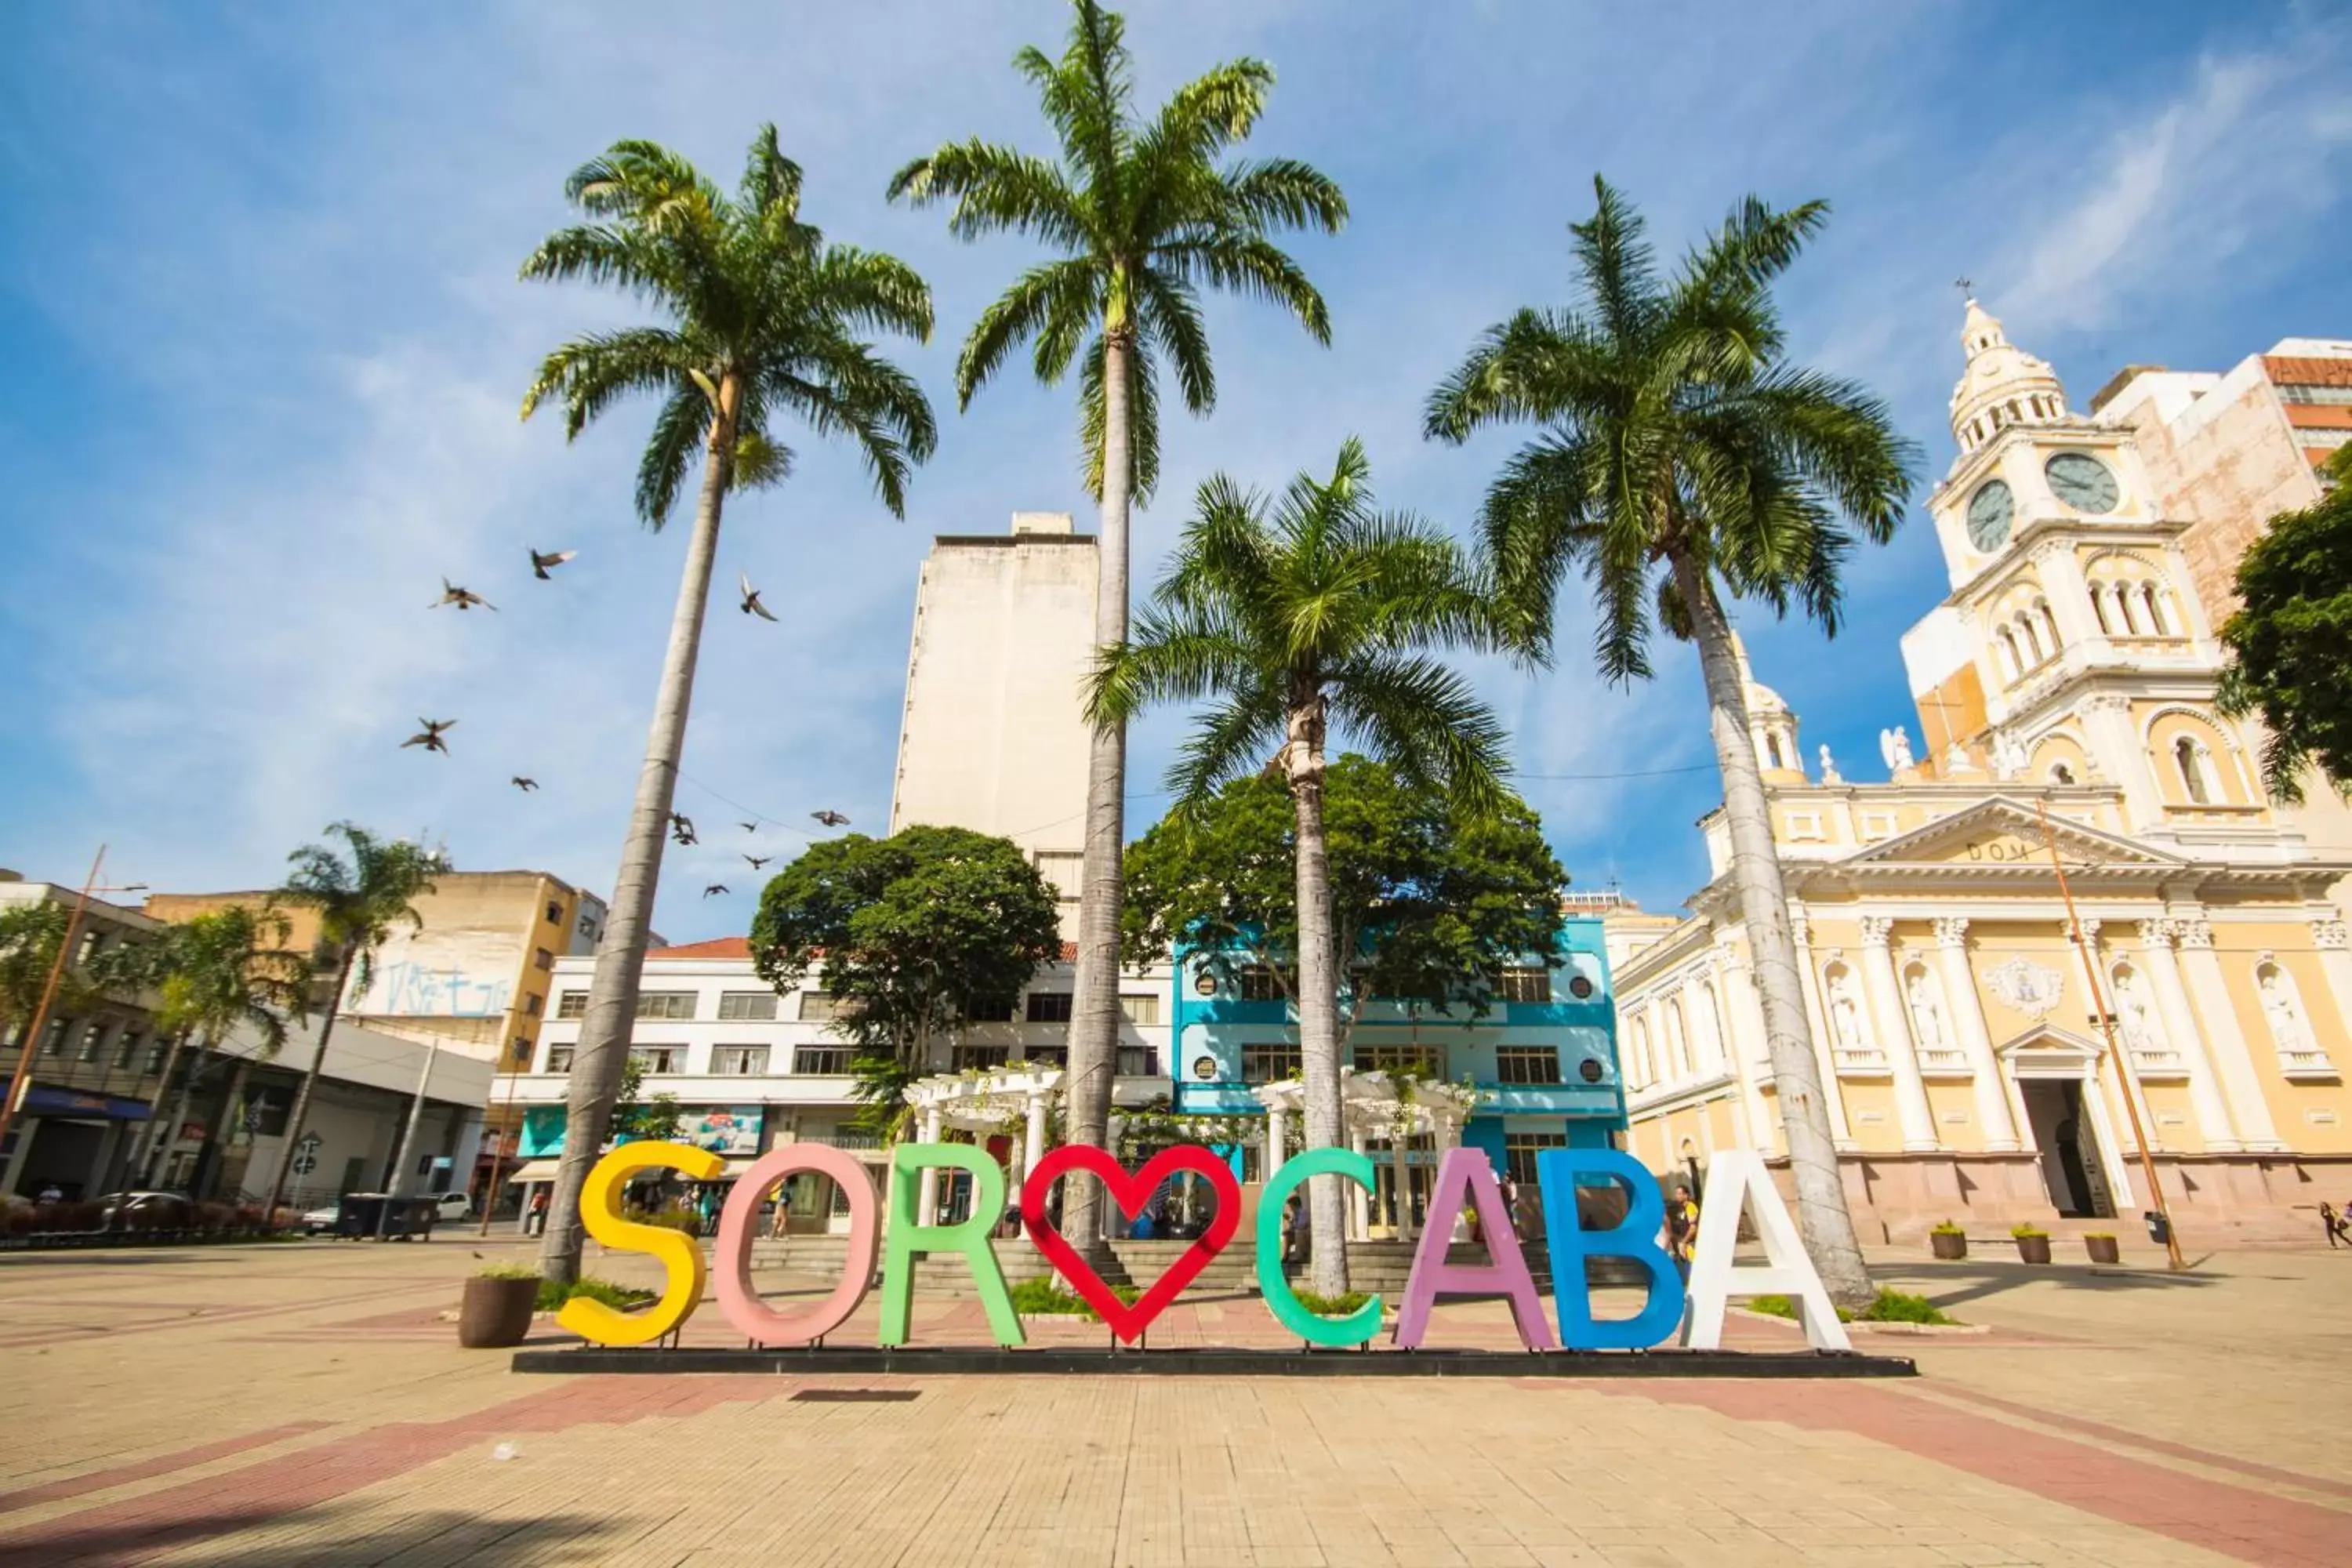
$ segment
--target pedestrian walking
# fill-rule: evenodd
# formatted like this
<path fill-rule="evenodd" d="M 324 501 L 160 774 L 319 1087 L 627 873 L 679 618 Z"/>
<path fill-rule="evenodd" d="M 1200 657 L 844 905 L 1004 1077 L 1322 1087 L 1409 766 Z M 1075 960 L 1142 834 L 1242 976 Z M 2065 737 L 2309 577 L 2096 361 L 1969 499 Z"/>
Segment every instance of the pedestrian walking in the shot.
<path fill-rule="evenodd" d="M 1667 1207 L 1666 1226 L 1669 1252 L 1684 1282 L 1688 1283 L 1697 1237 L 1699 1211 L 1686 1184 L 1677 1184 L 1672 1199 Z"/>
<path fill-rule="evenodd" d="M 538 1189 L 530 1202 L 525 1224 L 525 1234 L 534 1236 L 543 1233 L 550 1203 L 550 1190 L 542 1185 Z"/>
<path fill-rule="evenodd" d="M 2333 1249 L 2342 1244 L 2352 1245 L 2352 1223 L 2324 1199 L 2318 1205 L 2318 1210 L 2329 1247 Z"/>

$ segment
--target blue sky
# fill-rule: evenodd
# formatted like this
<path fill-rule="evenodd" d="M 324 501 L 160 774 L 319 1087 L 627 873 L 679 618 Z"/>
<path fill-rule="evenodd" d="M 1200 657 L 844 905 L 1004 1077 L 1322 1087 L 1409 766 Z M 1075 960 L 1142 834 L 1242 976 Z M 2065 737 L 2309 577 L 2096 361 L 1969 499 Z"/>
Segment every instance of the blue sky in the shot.
<path fill-rule="evenodd" d="M 942 330 L 903 354 L 941 409 L 942 447 L 893 522 L 847 454 L 807 441 L 793 481 L 731 509 L 719 568 L 761 584 L 782 626 L 718 611 L 706 641 L 680 805 L 715 826 L 739 803 L 788 825 L 831 806 L 870 826 L 885 821 L 916 571 L 933 532 L 997 531 L 1014 510 L 1085 510 L 1069 392 L 1007 377 L 955 416 L 949 373 L 969 321 L 1030 256 L 1019 241 L 952 242 L 939 216 L 885 206 L 888 173 L 944 139 L 975 133 L 1047 151 L 1041 119 L 1006 60 L 1024 41 L 1058 47 L 1066 14 L 1054 3 L 362 5 L 95 4 L 11 8 L 0 30 L 0 865 L 71 881 L 103 838 L 115 877 L 183 889 L 271 883 L 289 849 L 337 817 L 443 838 L 462 868 L 535 867 L 609 891 L 666 635 L 684 531 L 649 537 L 628 513 L 629 479 L 650 411 L 625 410 L 567 450 L 554 422 L 514 416 L 538 355 L 625 308 L 586 290 L 517 284 L 517 262 L 564 214 L 563 174 L 619 136 L 667 142 L 730 185 L 754 127 L 769 119 L 808 173 L 807 214 L 836 237 L 898 252 L 932 279 Z M 1566 300 L 1566 223 L 1586 212 L 1596 170 L 1625 187 L 1674 253 L 1744 193 L 1834 203 L 1833 222 L 1783 290 L 1795 354 L 1875 385 L 1928 454 L 1920 495 L 1953 454 L 1943 406 L 1959 366 L 1958 275 L 2063 376 L 2077 406 L 2124 362 L 2220 369 L 2284 336 L 2351 331 L 2352 16 L 2331 5 L 2083 6 L 1806 5 L 1671 8 L 1397 0 L 1154 0 L 1129 15 L 1145 97 L 1237 53 L 1270 59 L 1279 85 L 1252 151 L 1307 157 L 1341 182 L 1355 213 L 1346 235 L 1294 246 L 1330 302 L 1337 342 L 1325 352 L 1263 307 L 1226 301 L 1211 312 L 1223 395 L 1213 419 L 1169 423 L 1160 497 L 1137 523 L 1140 587 L 1213 470 L 1272 487 L 1360 434 L 1382 498 L 1460 526 L 1513 436 L 1447 449 L 1419 438 L 1421 400 L 1484 327 L 1519 305 Z M 1653 908 L 1673 908 L 1705 875 L 1695 820 L 1717 799 L 1695 664 L 1667 650 L 1653 683 L 1617 692 L 1590 674 L 1579 605 L 1551 676 L 1479 672 L 1514 731 L 1522 783 L 1581 888 L 1620 883 Z M 1844 635 L 1744 617 L 1757 667 L 1855 778 L 1877 777 L 1877 731 L 1913 725 L 1895 638 L 1945 591 L 1932 534 L 1918 513 L 1895 543 L 1854 561 Z M 657 924 L 674 941 L 742 931 L 757 891 L 729 826 L 668 859 Z M 1131 822 L 1150 820 L 1180 715 L 1138 731 Z M 395 749 L 419 714 L 458 717 L 450 759 Z M 426 611 L 444 574 L 488 594 L 501 614 Z M 582 552 L 551 585 L 528 580 L 525 545 Z"/>

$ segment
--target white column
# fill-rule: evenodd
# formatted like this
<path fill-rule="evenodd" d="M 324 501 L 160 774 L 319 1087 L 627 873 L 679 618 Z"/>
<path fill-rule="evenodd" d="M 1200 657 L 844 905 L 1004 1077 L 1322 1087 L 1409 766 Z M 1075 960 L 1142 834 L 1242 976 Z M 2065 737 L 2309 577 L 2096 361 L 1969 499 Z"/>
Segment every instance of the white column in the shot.
<path fill-rule="evenodd" d="M 1025 1106 L 1026 1119 L 1023 1151 L 1022 1177 L 1024 1185 L 1030 1172 L 1034 1170 L 1045 1151 L 1048 1107 L 1047 1096 L 1041 1092 L 1029 1095 Z"/>
<path fill-rule="evenodd" d="M 2204 919 L 2179 921 L 2181 968 L 2215 1062 L 2216 1073 L 2234 1122 L 2248 1149 L 2265 1151 L 2283 1149 L 2221 967 L 2212 945 L 2211 925 Z"/>
<path fill-rule="evenodd" d="M 938 1168 L 926 1166 L 919 1177 L 917 1215 L 917 1225 L 929 1226 L 937 1223 Z M 935 1143 L 940 1141 L 942 1124 L 941 1111 L 937 1106 L 925 1109 L 920 1120 L 921 1142 Z"/>
<path fill-rule="evenodd" d="M 2352 1042 L 2352 952 L 2347 952 L 2347 922 L 2331 915 L 2315 919 L 2311 929 L 2321 968 L 2336 1010 L 2334 1029 L 2315 1027 L 2315 1038 L 2324 1049 L 2329 1050 L 2340 1071 L 2345 1065 L 2337 1053 L 2345 1049 L 2347 1042 Z"/>
<path fill-rule="evenodd" d="M 1367 1239 L 1369 1233 L 1369 1192 L 1363 1187 L 1350 1181 L 1347 1188 L 1349 1199 L 1350 1236 L 1352 1239 Z M 1360 1127 L 1349 1131 L 1349 1148 L 1359 1157 L 1368 1157 L 1369 1133 Z"/>
<path fill-rule="evenodd" d="M 2053 542 L 2037 550 L 2033 557 L 2039 576 L 2065 646 L 2073 648 L 2102 637 L 2091 606 L 2087 582 L 2072 544 Z"/>
<path fill-rule="evenodd" d="M 1738 1087 L 1738 1107 L 1744 1123 L 1740 1135 L 1743 1145 L 1770 1155 L 1779 1150 L 1775 1123 L 1763 1103 L 1756 1068 L 1765 1036 L 1759 1001 L 1748 978 L 1748 970 L 1733 960 L 1727 942 L 1717 943 L 1715 979 L 1720 1024 L 1725 1033 L 1725 1050 Z"/>
<path fill-rule="evenodd" d="M 2021 1142 L 2000 1067 L 1993 1050 L 1966 949 L 1968 920 L 1949 916 L 1933 921 L 1942 963 L 1945 993 L 1957 1020 L 1972 1068 L 1975 1103 L 1988 1152 L 2017 1152 Z"/>
<path fill-rule="evenodd" d="M 1924 1085 L 1906 1016 L 1889 948 L 1893 921 L 1887 917 L 1865 916 L 1860 921 L 1864 947 L 1863 965 L 1865 995 L 1876 1038 L 1892 1067 L 1905 1152 L 1933 1152 L 1942 1147 Z"/>
<path fill-rule="evenodd" d="M 2084 698 L 2076 708 L 2083 727 L 2084 748 L 2091 764 L 2124 792 L 2128 822 L 2136 827 L 2162 819 L 2164 806 L 2151 764 L 2131 717 L 2129 700 L 2117 693 L 2099 693 Z"/>
<path fill-rule="evenodd" d="M 2189 1092 L 2200 1139 L 2207 1152 L 2236 1152 L 2243 1145 L 2216 1085 L 2210 1051 L 2204 1032 L 2189 1002 L 2174 951 L 2175 922 L 2168 920 L 2139 921 L 2137 927 L 2147 967 L 2168 1037 L 2181 1040 L 2189 1075 Z"/>
<path fill-rule="evenodd" d="M 2113 1067 L 2103 1075 L 2109 1092 L 2117 1096 L 2127 1117 L 2136 1112 L 2137 1123 L 2151 1153 L 2164 1152 L 2164 1142 L 2140 1082 L 2137 1064 L 2130 1058 L 2130 1047 L 2122 1038 L 2119 1026 L 2113 1033 L 2098 1031 L 2103 1048 L 2113 1039 L 2103 1058 Z M 2115 993 L 2111 963 L 2101 952 L 2098 940 L 2103 920 L 2086 916 L 2080 920 L 2083 941 L 2099 981 L 2095 994 L 2098 1003 L 2112 1013 L 2120 1007 Z M 2137 1143 L 2129 1151 L 2133 1159 L 2137 1160 Z"/>
<path fill-rule="evenodd" d="M 1851 1151 L 1854 1145 L 1836 1068 L 1832 1040 L 1820 993 L 1819 973 L 1809 945 L 1809 922 L 1805 915 L 1791 908 L 1790 920 L 1811 1038 L 1823 1099 L 1832 1128 L 1833 1146 L 1840 1152 Z"/>
<path fill-rule="evenodd" d="M 1286 1161 L 1288 1121 L 1288 1111 L 1280 1108 L 1268 1108 L 1265 1119 L 1265 1149 L 1262 1163 L 1263 1181 L 1270 1184 Z"/>

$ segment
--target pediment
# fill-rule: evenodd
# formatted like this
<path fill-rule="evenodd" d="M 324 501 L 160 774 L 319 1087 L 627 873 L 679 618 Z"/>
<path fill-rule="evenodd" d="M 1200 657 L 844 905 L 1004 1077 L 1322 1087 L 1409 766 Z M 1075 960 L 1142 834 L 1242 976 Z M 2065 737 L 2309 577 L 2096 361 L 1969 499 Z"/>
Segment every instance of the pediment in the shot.
<path fill-rule="evenodd" d="M 2049 866 L 2048 839 L 2036 811 L 2005 796 L 1994 796 L 1847 858 L 1842 864 L 1850 868 L 1927 866 L 1996 868 L 2007 866 Z M 2070 870 L 2087 863 L 2107 869 L 2121 868 L 2168 868 L 2186 865 L 2179 858 L 2157 851 L 2130 839 L 2053 816 L 2049 827 Z"/>
<path fill-rule="evenodd" d="M 2053 1062 L 2082 1062 L 2096 1060 L 2102 1053 L 2099 1044 L 2071 1031 L 2039 1023 L 1995 1047 L 1995 1056 L 2006 1058 L 2041 1058 Z"/>

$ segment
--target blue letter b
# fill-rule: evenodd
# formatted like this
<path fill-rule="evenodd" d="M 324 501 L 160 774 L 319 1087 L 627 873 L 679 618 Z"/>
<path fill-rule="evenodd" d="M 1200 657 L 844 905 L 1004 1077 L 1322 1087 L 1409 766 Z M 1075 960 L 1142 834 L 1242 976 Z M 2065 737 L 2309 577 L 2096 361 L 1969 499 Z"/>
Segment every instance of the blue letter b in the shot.
<path fill-rule="evenodd" d="M 1654 1176 L 1629 1154 L 1606 1149 L 1546 1149 L 1536 1159 L 1562 1344 L 1573 1350 L 1634 1349 L 1658 1344 L 1676 1332 L 1684 1311 L 1685 1289 L 1678 1273 L 1655 1239 L 1664 1221 L 1664 1196 Z M 1630 1258 L 1646 1269 L 1650 1278 L 1644 1308 L 1630 1320 L 1600 1321 L 1593 1318 L 1584 1260 L 1593 1256 Z M 1626 1188 L 1630 1202 L 1626 1216 L 1613 1228 L 1587 1232 L 1580 1226 L 1576 1196 L 1579 1179 L 1609 1181 Z"/>

